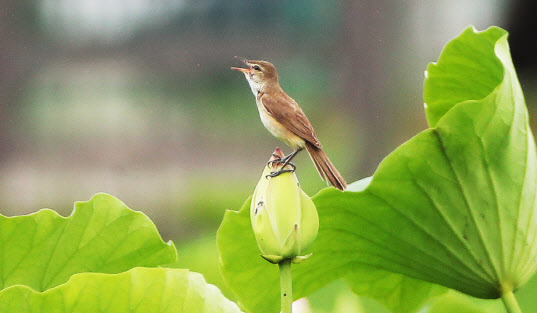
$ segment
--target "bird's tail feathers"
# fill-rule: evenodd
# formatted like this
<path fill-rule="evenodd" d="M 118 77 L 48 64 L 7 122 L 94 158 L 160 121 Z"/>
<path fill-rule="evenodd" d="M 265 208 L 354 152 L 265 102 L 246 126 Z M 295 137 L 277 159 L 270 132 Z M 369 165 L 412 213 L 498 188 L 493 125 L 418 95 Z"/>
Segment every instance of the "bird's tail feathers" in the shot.
<path fill-rule="evenodd" d="M 306 148 L 309 154 L 319 173 L 323 180 L 328 182 L 338 189 L 345 190 L 347 186 L 346 182 L 342 176 L 331 162 L 328 157 L 323 150 L 308 142 L 306 142 Z"/>

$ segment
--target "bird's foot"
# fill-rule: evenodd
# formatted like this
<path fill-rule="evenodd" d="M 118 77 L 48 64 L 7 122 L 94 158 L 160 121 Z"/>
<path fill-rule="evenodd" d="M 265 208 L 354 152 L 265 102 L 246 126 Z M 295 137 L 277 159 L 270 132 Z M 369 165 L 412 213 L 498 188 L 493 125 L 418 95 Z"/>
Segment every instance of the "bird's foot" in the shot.
<path fill-rule="evenodd" d="M 294 170 L 290 169 L 284 169 L 286 170 L 281 169 L 283 170 L 273 171 L 269 173 L 271 174 L 266 175 L 266 178 L 270 177 L 274 177 L 278 176 L 283 173 L 290 172 L 294 172 Z"/>
<path fill-rule="evenodd" d="M 266 175 L 266 178 L 271 177 L 275 177 L 283 173 L 290 172 L 295 172 L 296 168 L 296 166 L 295 165 L 291 163 L 288 163 L 286 164 L 293 168 L 289 169 L 287 169 L 283 168 L 277 171 L 271 171 L 270 174 Z"/>

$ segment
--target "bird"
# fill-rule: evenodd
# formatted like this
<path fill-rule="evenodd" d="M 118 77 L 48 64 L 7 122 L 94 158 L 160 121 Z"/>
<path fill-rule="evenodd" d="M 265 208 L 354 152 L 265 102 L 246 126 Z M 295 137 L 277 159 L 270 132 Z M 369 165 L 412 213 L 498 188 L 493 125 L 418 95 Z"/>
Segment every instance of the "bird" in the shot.
<path fill-rule="evenodd" d="M 255 97 L 257 106 L 262 123 L 271 134 L 295 150 L 280 161 L 284 163 L 283 169 L 291 160 L 295 156 L 304 149 L 308 152 L 321 178 L 338 189 L 345 190 L 347 186 L 345 179 L 341 175 L 325 153 L 312 125 L 296 101 L 284 92 L 279 83 L 277 70 L 272 63 L 260 60 L 250 60 L 237 57 L 249 68 L 231 67 L 231 69 L 239 71 L 243 73 Z M 282 170 L 271 175 L 275 176 L 286 170 Z"/>

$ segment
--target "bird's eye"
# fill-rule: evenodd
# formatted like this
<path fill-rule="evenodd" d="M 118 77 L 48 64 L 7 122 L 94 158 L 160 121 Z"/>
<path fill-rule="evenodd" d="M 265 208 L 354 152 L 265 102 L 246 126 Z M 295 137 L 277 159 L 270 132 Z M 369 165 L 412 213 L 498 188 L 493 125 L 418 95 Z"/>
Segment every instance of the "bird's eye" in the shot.
<path fill-rule="evenodd" d="M 259 72 L 260 68 L 258 65 L 254 65 L 253 68 L 254 70 L 258 70 Z"/>

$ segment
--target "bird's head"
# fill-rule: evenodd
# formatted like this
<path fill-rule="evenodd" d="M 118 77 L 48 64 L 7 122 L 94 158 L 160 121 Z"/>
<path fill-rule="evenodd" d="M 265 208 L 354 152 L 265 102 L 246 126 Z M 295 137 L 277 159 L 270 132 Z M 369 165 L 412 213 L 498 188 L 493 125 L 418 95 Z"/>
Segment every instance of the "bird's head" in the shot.
<path fill-rule="evenodd" d="M 254 95 L 265 90 L 266 85 L 270 83 L 278 83 L 278 77 L 276 69 L 270 62 L 258 60 L 248 60 L 240 58 L 242 62 L 248 66 L 248 68 L 244 68 L 232 67 L 232 69 L 237 70 L 243 72 L 246 78 L 249 83 L 251 88 Z"/>

